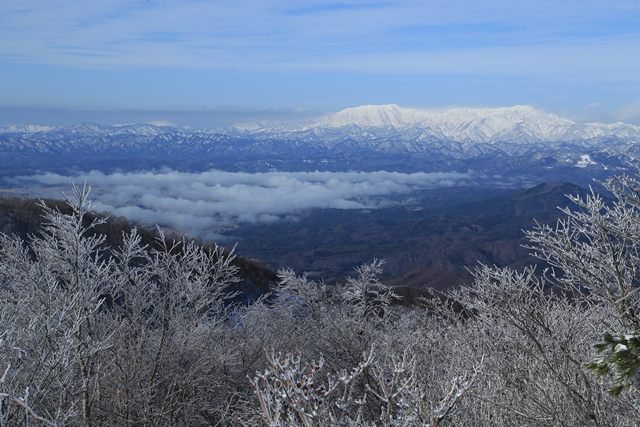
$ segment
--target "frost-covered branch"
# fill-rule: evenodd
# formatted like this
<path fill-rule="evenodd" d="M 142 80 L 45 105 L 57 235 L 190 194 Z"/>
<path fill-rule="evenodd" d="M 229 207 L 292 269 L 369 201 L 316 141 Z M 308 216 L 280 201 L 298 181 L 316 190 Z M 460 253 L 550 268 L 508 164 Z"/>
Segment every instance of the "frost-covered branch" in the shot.
<path fill-rule="evenodd" d="M 260 372 L 250 381 L 258 400 L 263 421 L 269 426 L 316 426 L 329 425 L 339 422 L 348 406 L 361 403 L 351 395 L 350 385 L 372 361 L 373 351 L 363 355 L 362 362 L 349 371 L 343 370 L 334 376 L 330 375 L 323 380 L 318 377 L 324 366 L 323 358 L 302 365 L 300 355 L 270 353 L 267 358 L 269 365 L 265 372 Z"/>

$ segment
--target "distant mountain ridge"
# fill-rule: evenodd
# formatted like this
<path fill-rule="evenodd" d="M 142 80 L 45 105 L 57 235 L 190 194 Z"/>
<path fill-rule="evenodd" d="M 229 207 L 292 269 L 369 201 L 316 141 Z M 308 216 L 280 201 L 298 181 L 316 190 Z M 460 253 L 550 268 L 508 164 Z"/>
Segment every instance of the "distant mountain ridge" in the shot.
<path fill-rule="evenodd" d="M 488 108 L 469 108 L 425 109 L 405 108 L 395 104 L 387 105 L 369 105 L 344 109 L 336 113 L 322 117 L 313 124 L 318 127 L 339 127 L 353 125 L 364 127 L 393 127 L 397 128 L 414 127 L 429 129 L 446 137 L 459 140 L 472 139 L 479 141 L 487 140 L 514 127 L 525 124 L 533 131 L 537 132 L 539 137 L 546 137 L 549 129 L 565 126 L 576 125 L 572 121 L 560 117 L 556 115 L 540 111 L 530 106 L 524 105 L 518 105 L 510 107 Z"/>
<path fill-rule="evenodd" d="M 389 127 L 398 129 L 417 128 L 429 131 L 434 137 L 462 142 L 486 142 L 508 140 L 568 141 L 603 137 L 640 138 L 640 127 L 620 122 L 608 124 L 600 123 L 578 123 L 551 113 L 545 112 L 528 105 L 517 105 L 509 107 L 481 108 L 419 109 L 401 107 L 395 104 L 387 105 L 368 105 L 344 109 L 334 114 L 326 115 L 315 121 L 308 128 L 338 128 L 347 126 L 370 127 L 378 128 Z"/>
<path fill-rule="evenodd" d="M 389 128 L 400 130 L 414 128 L 430 131 L 431 136 L 459 142 L 485 142 L 505 139 L 526 135 L 531 139 L 543 141 L 567 141 L 603 137 L 640 138 L 640 126 L 621 122 L 609 123 L 580 123 L 540 110 L 528 105 L 516 105 L 508 107 L 482 108 L 458 107 L 443 109 L 426 109 L 402 107 L 396 104 L 366 105 L 347 108 L 298 125 L 282 126 L 264 124 L 255 124 L 217 129 L 198 129 L 178 127 L 165 123 L 153 122 L 141 124 L 101 125 L 90 123 L 81 123 L 67 127 L 57 127 L 29 124 L 0 127 L 0 134 L 25 134 L 69 132 L 86 136 L 108 134 L 156 135 L 176 132 L 214 134 L 270 134 L 305 133 L 315 129 L 362 128 Z"/>
<path fill-rule="evenodd" d="M 405 171 L 466 170 L 506 174 L 527 174 L 534 169 L 540 174 L 549 169 L 572 168 L 607 171 L 628 167 L 639 158 L 640 126 L 623 123 L 580 123 L 524 105 L 494 108 L 415 109 L 391 104 L 353 107 L 306 122 L 290 126 L 268 125 L 239 126 L 220 129 L 197 129 L 154 124 L 104 125 L 83 123 L 67 127 L 11 126 L 0 128 L 0 167 L 5 169 L 4 174 L 27 173 L 31 170 L 51 169 L 52 165 L 85 169 L 137 169 L 166 166 L 184 169 L 220 168 L 230 170 L 373 170 L 380 169 Z M 552 179 L 571 179 L 563 175 Z"/>

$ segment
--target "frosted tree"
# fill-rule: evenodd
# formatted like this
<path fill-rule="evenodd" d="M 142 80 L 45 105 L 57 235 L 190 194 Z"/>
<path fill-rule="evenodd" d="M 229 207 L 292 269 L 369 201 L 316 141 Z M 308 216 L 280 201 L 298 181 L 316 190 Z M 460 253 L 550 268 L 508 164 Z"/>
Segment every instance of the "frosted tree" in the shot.
<path fill-rule="evenodd" d="M 228 287 L 238 281 L 236 268 L 232 263 L 235 256 L 216 246 L 207 250 L 191 241 L 170 239 L 159 229 L 154 248 L 141 246 L 139 236 L 134 229 L 131 234 L 124 236 L 122 245 L 114 255 L 119 273 L 128 283 L 121 302 L 112 312 L 122 320 L 121 330 L 110 353 L 114 368 L 109 382 L 104 386 L 115 396 L 111 403 L 125 421 L 133 425 L 182 424 L 197 424 L 210 415 L 205 409 L 214 397 L 202 390 L 214 391 L 221 387 L 224 367 L 233 357 L 233 349 L 223 347 L 230 308 L 226 302 L 235 295 L 227 291 Z"/>
<path fill-rule="evenodd" d="M 5 384 L 13 384 L 13 388 L 30 389 L 29 398 L 56 419 L 64 420 L 78 408 L 85 425 L 92 425 L 93 394 L 101 377 L 105 371 L 100 357 L 110 346 L 117 329 L 103 309 L 106 295 L 114 295 L 119 292 L 121 283 L 113 273 L 113 262 L 101 251 L 105 237 L 92 234 L 96 227 L 104 223 L 104 219 L 87 217 L 91 205 L 88 199 L 89 188 L 74 188 L 72 195 L 66 199 L 72 213 L 66 214 L 42 204 L 45 221 L 41 234 L 30 237 L 27 247 L 20 239 L 2 235 L 0 239 L 0 279 L 3 284 L 3 311 L 15 313 L 16 341 L 21 353 L 6 358 L 16 372 L 15 377 L 5 379 Z"/>
<path fill-rule="evenodd" d="M 430 402 L 427 391 L 431 385 L 421 380 L 418 374 L 416 355 L 410 355 L 409 351 L 405 349 L 400 357 L 388 356 L 383 355 L 384 361 L 379 361 L 374 362 L 369 372 L 374 381 L 374 386 L 367 384 L 367 390 L 380 405 L 380 410 L 377 424 L 384 427 L 438 426 L 452 414 L 458 401 L 465 395 L 472 386 L 481 368 L 482 360 L 476 365 L 471 373 L 462 373 L 454 378 L 446 395 L 438 402 Z"/>
<path fill-rule="evenodd" d="M 612 393 L 617 394 L 629 386 L 640 386 L 640 348 L 638 344 L 640 329 L 640 181 L 627 175 L 606 180 L 604 186 L 614 198 L 609 202 L 593 191 L 585 197 L 568 196 L 577 208 L 563 208 L 566 217 L 558 222 L 556 226 L 539 225 L 527 234 L 534 255 L 550 264 L 554 269 L 549 273 L 553 283 L 570 291 L 583 303 L 592 307 L 594 313 L 601 313 L 597 318 L 603 333 L 604 341 L 596 347 L 600 356 L 591 366 L 598 372 L 604 374 L 611 372 L 613 376 Z"/>
<path fill-rule="evenodd" d="M 293 311 L 293 315 L 297 317 L 304 316 L 308 316 L 315 321 L 320 321 L 321 315 L 321 311 L 324 309 L 329 297 L 326 285 L 321 282 L 319 283 L 308 279 L 306 274 L 299 276 L 291 269 L 281 269 L 278 274 L 279 280 L 275 292 L 275 300 L 276 304 L 289 310 Z"/>
<path fill-rule="evenodd" d="M 237 268 L 232 265 L 234 255 L 217 247 L 205 248 L 190 241 L 171 239 L 160 232 L 153 248 L 142 245 L 140 236 L 135 229 L 123 236 L 121 248 L 105 246 L 106 237 L 98 232 L 99 227 L 106 224 L 106 218 L 90 213 L 89 187 L 76 188 L 67 200 L 68 213 L 41 203 L 44 219 L 42 231 L 25 242 L 16 237 L 0 235 L 0 317 L 3 328 L 0 349 L 1 371 L 2 420 L 11 425 L 19 419 L 65 424 L 69 423 L 86 425 L 121 423 L 133 425 L 151 425 L 201 422 L 212 398 L 200 390 L 219 388 L 218 363 L 231 358 L 230 350 L 221 348 L 220 344 L 229 310 L 225 300 L 231 296 L 226 288 L 237 281 Z"/>
<path fill-rule="evenodd" d="M 365 319 L 384 316 L 386 310 L 394 300 L 400 299 L 391 289 L 381 283 L 380 278 L 383 271 L 384 260 L 374 259 L 371 263 L 360 266 L 356 268 L 356 276 L 348 278 L 341 293 L 341 297 L 344 302 L 355 309 L 355 311 L 360 318 Z"/>
<path fill-rule="evenodd" d="M 349 371 L 343 370 L 335 375 L 320 376 L 324 366 L 323 358 L 303 364 L 300 355 L 268 354 L 268 368 L 263 372 L 258 372 L 251 382 L 258 400 L 262 420 L 268 427 L 291 426 L 302 426 L 306 427 L 332 425 L 353 425 L 359 421 L 357 408 L 362 402 L 362 396 L 358 397 L 353 388 L 354 381 L 372 361 L 373 353 L 363 354 L 363 360 Z"/>

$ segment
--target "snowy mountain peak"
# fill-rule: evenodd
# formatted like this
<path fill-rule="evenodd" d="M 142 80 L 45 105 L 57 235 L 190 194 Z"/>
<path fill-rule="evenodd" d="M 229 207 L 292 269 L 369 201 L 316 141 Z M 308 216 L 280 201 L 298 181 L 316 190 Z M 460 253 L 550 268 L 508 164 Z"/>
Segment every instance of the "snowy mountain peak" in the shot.
<path fill-rule="evenodd" d="M 367 105 L 349 108 L 344 109 L 336 113 L 324 116 L 313 123 L 313 127 L 339 127 L 353 125 L 364 127 L 397 127 L 418 122 L 420 121 L 421 117 L 418 110 L 401 107 L 395 104 L 388 104 L 384 105 Z"/>
<path fill-rule="evenodd" d="M 516 134 L 528 135 L 532 139 L 552 139 L 577 123 L 553 114 L 542 111 L 528 105 L 517 105 L 509 107 L 481 108 L 460 107 L 444 109 L 429 109 L 407 108 L 392 104 L 386 105 L 371 105 L 349 108 L 321 117 L 306 128 L 338 128 L 351 125 L 361 127 L 390 128 L 402 129 L 411 127 L 421 129 L 437 137 L 461 141 L 489 141 Z"/>
<path fill-rule="evenodd" d="M 350 125 L 354 125 L 362 127 L 401 127 L 422 124 L 428 127 L 445 123 L 449 125 L 461 125 L 483 121 L 490 121 L 496 125 L 502 123 L 503 127 L 513 126 L 522 122 L 544 122 L 548 124 L 556 124 L 569 125 L 575 122 L 544 112 L 527 105 L 517 105 L 509 107 L 487 108 L 474 108 L 462 107 L 443 109 L 427 109 L 407 108 L 394 104 L 384 105 L 367 105 L 349 108 L 324 116 L 312 123 L 311 127 L 340 127 Z"/>

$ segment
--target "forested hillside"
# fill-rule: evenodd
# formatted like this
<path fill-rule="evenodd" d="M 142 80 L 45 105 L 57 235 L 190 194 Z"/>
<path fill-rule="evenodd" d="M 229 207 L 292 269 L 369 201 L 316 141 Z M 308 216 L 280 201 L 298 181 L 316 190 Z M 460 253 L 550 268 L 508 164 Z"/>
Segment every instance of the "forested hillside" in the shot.
<path fill-rule="evenodd" d="M 38 200 L 18 197 L 0 197 L 0 233 L 15 235 L 27 240 L 30 235 L 39 235 L 46 220 L 43 216 L 44 211 Z M 252 300 L 269 291 L 277 281 L 277 274 L 258 261 L 236 256 L 233 260 L 233 265 L 238 268 L 238 274 L 241 280 L 238 284 L 234 285 L 248 300 Z M 105 220 L 89 231 L 93 235 L 105 235 L 104 245 L 108 253 L 122 244 L 123 236 L 131 232 L 134 227 L 125 217 L 114 217 L 89 211 L 85 216 L 84 223 L 88 224 L 97 218 L 101 218 Z M 157 230 L 142 226 L 135 229 L 140 236 L 142 244 L 157 248 L 156 238 L 158 235 Z M 68 204 L 60 201 L 46 200 L 47 205 L 67 214 L 72 212 Z M 207 249 L 214 248 L 211 243 L 195 240 L 193 241 Z M 181 240 L 182 236 L 175 233 L 168 233 L 168 238 L 172 240 Z"/>

